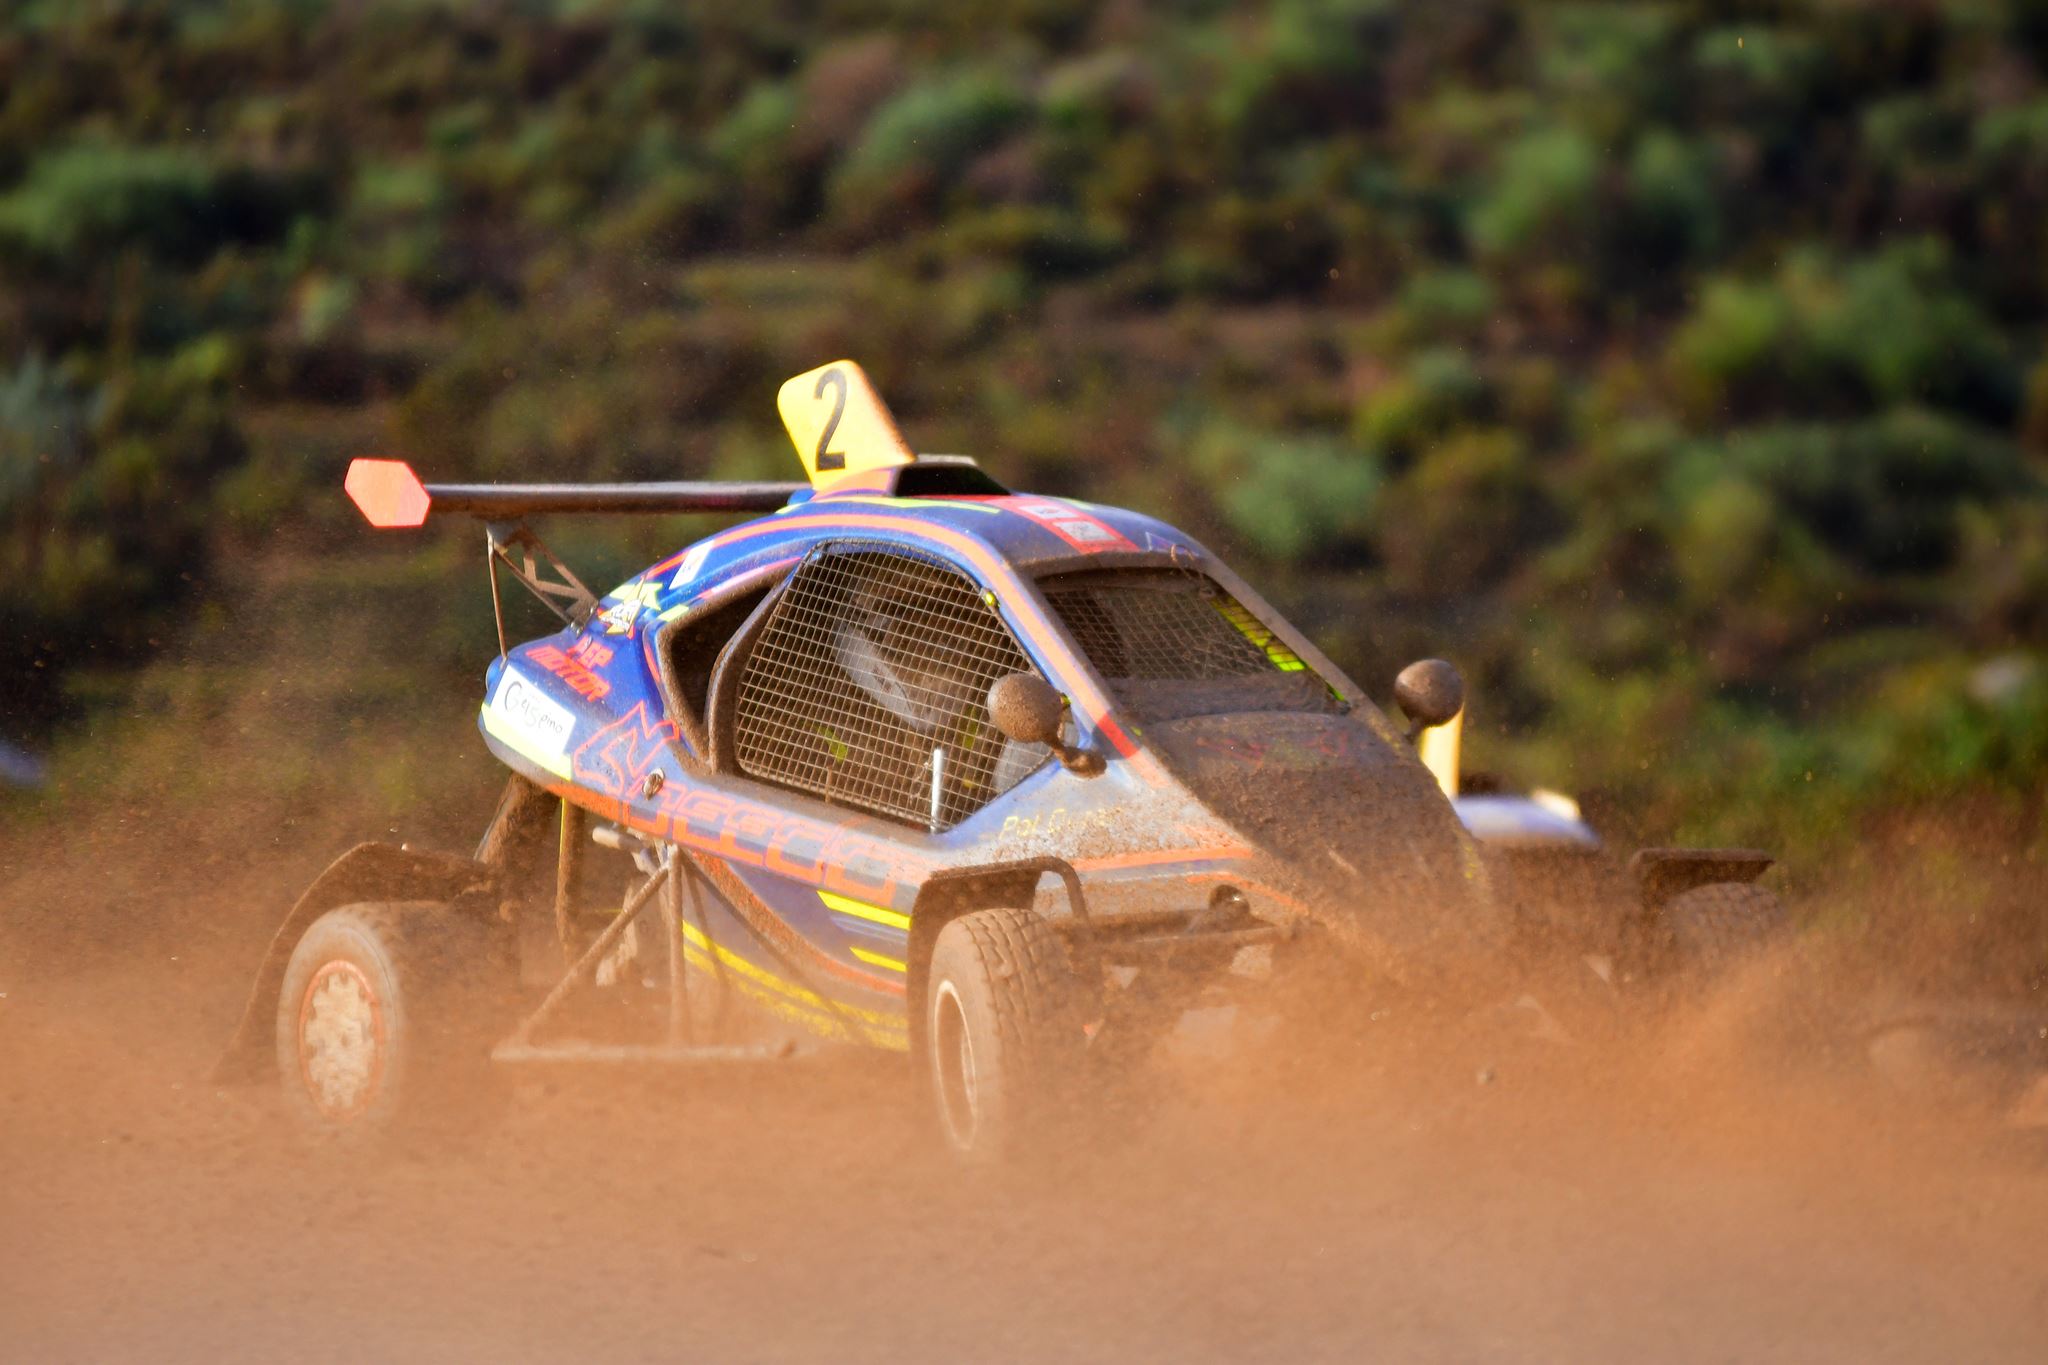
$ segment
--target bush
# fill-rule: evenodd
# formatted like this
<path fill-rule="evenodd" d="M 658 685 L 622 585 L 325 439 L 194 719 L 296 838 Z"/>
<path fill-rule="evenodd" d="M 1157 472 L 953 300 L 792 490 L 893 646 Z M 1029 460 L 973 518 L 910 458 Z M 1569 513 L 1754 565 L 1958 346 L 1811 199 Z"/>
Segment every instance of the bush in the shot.
<path fill-rule="evenodd" d="M 731 114 L 711 131 L 707 145 L 712 156 L 736 178 L 744 193 L 765 196 L 769 183 L 787 175 L 800 108 L 797 89 L 788 82 L 757 84 Z"/>
<path fill-rule="evenodd" d="M 1527 450 L 1514 433 L 1496 427 L 1458 430 L 1428 449 L 1419 461 L 1389 492 L 1375 539 L 1397 584 L 1403 591 L 1429 597 L 1471 592 L 1499 578 L 1515 561 L 1537 510 L 1537 494 L 1530 477 Z"/>
<path fill-rule="evenodd" d="M 1919 402 L 1952 409 L 1996 423 L 2008 423 L 2018 410 L 2019 377 L 2003 340 L 1985 312 L 1954 284 L 1946 249 L 1938 241 L 1923 239 L 1889 248 L 1851 264 L 1840 274 L 1839 296 L 1817 301 L 1808 316 L 1813 348 L 1823 360 L 1854 375 L 1873 404 Z"/>
<path fill-rule="evenodd" d="M 870 219 L 887 203 L 928 199 L 957 177 L 975 155 L 988 149 L 1020 125 L 1028 113 L 1028 104 L 1014 82 L 999 74 L 977 69 L 936 73 L 909 87 L 875 112 L 858 143 L 839 167 L 834 186 L 835 197 L 847 213 Z"/>
<path fill-rule="evenodd" d="M 1409 277 L 1401 287 L 1398 304 L 1409 321 L 1426 334 L 1467 334 L 1483 326 L 1498 305 L 1494 289 L 1485 278 L 1470 270 L 1442 269 L 1420 272 Z"/>
<path fill-rule="evenodd" d="M 1697 414 L 1745 416 L 1762 412 L 1849 412 L 1902 403 L 1929 404 L 2002 425 L 2013 420 L 2021 398 L 2021 376 L 1994 322 L 1953 280 L 1944 248 L 1923 238 L 1844 263 L 1819 252 L 1800 253 L 1767 284 L 1722 278 L 1704 287 L 1695 313 L 1676 331 L 1669 351 L 1676 383 Z"/>
<path fill-rule="evenodd" d="M 1246 152 L 1312 133 L 1322 133 L 1377 121 L 1382 104 L 1380 67 L 1397 31 L 1395 9 L 1390 0 L 1284 0 L 1274 7 L 1260 36 L 1230 56 L 1211 103 L 1218 123 Z"/>
<path fill-rule="evenodd" d="M 1934 413 L 1905 409 L 1865 422 L 1837 425 L 1787 425 L 1743 433 L 1728 442 L 1729 461 L 1775 491 L 1789 511 L 1829 545 L 1873 572 L 1920 572 L 1936 570 L 1951 563 L 1958 545 L 1960 509 L 2026 493 L 2039 494 L 2039 481 L 2026 475 L 2014 445 Z"/>
<path fill-rule="evenodd" d="M 1230 533 L 1267 560 L 1288 564 L 1326 562 L 1345 550 L 1356 552 L 1367 540 L 1377 512 L 1382 473 L 1373 452 L 1314 435 L 1263 430 L 1206 417 L 1170 428 L 1161 443 L 1184 454 Z"/>
<path fill-rule="evenodd" d="M 1425 351 L 1415 357 L 1402 377 L 1374 391 L 1359 409 L 1354 425 L 1355 439 L 1403 460 L 1413 458 L 1430 442 L 1459 424 L 1485 420 L 1491 413 L 1492 387 L 1466 352 L 1446 346 Z"/>
<path fill-rule="evenodd" d="M 1489 193 L 1470 209 L 1467 235 L 1481 255 L 1499 257 L 1538 251 L 1546 244 L 1577 237 L 1595 217 L 1593 197 L 1601 162 L 1597 150 L 1583 135 L 1567 128 L 1551 128 L 1524 134 L 1503 155 L 1501 168 Z"/>
<path fill-rule="evenodd" d="M 180 597 L 207 560 L 208 502 L 214 480 L 241 461 L 243 446 L 225 411 L 220 347 L 202 342 L 173 362 L 149 364 L 88 397 L 32 360 L 0 388 L 0 532 L 0 708 L 45 719 L 57 703 L 64 669 L 85 657 L 107 664 L 142 653 L 163 608 Z"/>
<path fill-rule="evenodd" d="M 1676 25 L 1671 11 L 1655 6 L 1558 5 L 1545 7 L 1531 17 L 1541 36 L 1534 53 L 1536 71 L 1555 108 L 1568 113 L 1574 126 L 1609 146 L 1620 141 L 1631 127 L 1662 118 L 1674 94 L 1669 76 Z"/>
<path fill-rule="evenodd" d="M 1667 270 L 1711 253 L 1721 240 L 1720 205 L 1710 152 L 1703 146 L 1665 129 L 1652 129 L 1637 140 L 1630 158 L 1627 198 L 1628 221 L 1624 225 L 1625 240 L 1616 254 L 1624 256 L 1629 274 Z"/>
<path fill-rule="evenodd" d="M 1708 420 L 1723 415 L 1735 402 L 1740 388 L 1752 381 L 1774 381 L 1784 376 L 1790 357 L 1793 311 L 1781 291 L 1771 286 L 1724 278 L 1708 282 L 1693 313 L 1674 334 L 1669 350 L 1674 382 L 1695 413 Z"/>
<path fill-rule="evenodd" d="M 83 457 L 89 405 L 66 378 L 39 354 L 30 354 L 10 375 L 0 376 L 0 526 L 8 526 L 15 534 L 25 533 L 34 514 L 30 504 L 42 489 L 63 479 L 76 471 Z"/>
<path fill-rule="evenodd" d="M 168 262 L 189 264 L 205 258 L 227 242 L 269 239 L 282 232 L 292 205 L 280 186 L 246 172 L 218 172 L 196 154 L 164 147 L 128 147 L 110 143 L 79 142 L 37 157 L 23 183 L 0 199 L 0 249 L 74 271 L 101 257 L 132 247 Z"/>

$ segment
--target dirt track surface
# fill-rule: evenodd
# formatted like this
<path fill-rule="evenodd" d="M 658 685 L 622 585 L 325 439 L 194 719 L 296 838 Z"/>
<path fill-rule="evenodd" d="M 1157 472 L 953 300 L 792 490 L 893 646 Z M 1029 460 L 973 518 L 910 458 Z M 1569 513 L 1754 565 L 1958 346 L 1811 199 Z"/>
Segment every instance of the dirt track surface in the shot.
<path fill-rule="evenodd" d="M 175 962 L 160 948 L 59 970 L 14 953 L 0 979 L 0 1358 L 23 1361 L 1086 1360 L 2028 1360 L 2048 1355 L 2048 1162 L 2026 1148 L 1928 1124 L 1888 1127 L 1835 1098 L 1700 1073 L 1661 1056 L 1527 1068 L 1506 1060 L 1486 1086 L 1456 1058 L 1431 1075 L 1373 1069 L 1277 1085 L 1249 1076 L 1183 1103 L 1092 1160 L 976 1180 L 951 1171 L 908 1114 L 908 1085 L 886 1064 L 584 1083 L 529 1081 L 487 1141 L 382 1163 L 310 1161 L 297 1152 L 268 1093 L 213 1088 L 203 1079 L 253 965 L 254 937 Z"/>

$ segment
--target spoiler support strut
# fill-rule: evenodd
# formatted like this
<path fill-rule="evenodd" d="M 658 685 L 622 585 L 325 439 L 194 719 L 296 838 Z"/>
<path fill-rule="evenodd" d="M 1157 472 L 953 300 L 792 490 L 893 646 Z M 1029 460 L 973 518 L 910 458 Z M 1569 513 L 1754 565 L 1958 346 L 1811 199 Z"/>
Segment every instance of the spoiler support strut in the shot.
<path fill-rule="evenodd" d="M 492 523 L 487 525 L 487 560 L 501 659 L 508 653 L 503 610 L 498 584 L 498 566 L 501 561 L 524 588 L 565 623 L 581 628 L 595 612 L 599 601 L 577 576 L 523 524 Z"/>

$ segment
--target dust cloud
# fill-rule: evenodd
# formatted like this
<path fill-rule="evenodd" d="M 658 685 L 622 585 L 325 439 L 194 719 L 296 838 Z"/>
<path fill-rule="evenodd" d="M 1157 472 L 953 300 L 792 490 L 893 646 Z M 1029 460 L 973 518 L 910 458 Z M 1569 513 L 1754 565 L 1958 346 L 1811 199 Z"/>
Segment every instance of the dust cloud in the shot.
<path fill-rule="evenodd" d="M 25 1361 L 1070 1360 L 2038 1360 L 2048 1353 L 2048 1275 L 2036 1254 L 2048 1216 L 2048 1146 L 1960 1111 L 1884 1098 L 1826 1025 L 1868 981 L 1801 942 L 1704 996 L 1661 1001 L 1648 1027 L 1627 1026 L 1551 982 L 1487 1015 L 1335 1014 L 1312 1046 L 1246 1017 L 1194 1022 L 1168 1051 L 1162 1085 L 1094 1131 L 996 1176 L 959 1173 L 924 1130 L 902 1065 L 876 1056 L 682 1074 L 523 1074 L 472 1138 L 377 1158 L 338 1158 L 301 1147 L 270 1091 L 215 1088 L 206 1078 L 275 919 L 320 861 L 323 846 L 247 848 L 209 830 L 237 821 L 161 825 L 138 812 L 78 847 L 14 847 L 0 876 L 0 1358 Z"/>

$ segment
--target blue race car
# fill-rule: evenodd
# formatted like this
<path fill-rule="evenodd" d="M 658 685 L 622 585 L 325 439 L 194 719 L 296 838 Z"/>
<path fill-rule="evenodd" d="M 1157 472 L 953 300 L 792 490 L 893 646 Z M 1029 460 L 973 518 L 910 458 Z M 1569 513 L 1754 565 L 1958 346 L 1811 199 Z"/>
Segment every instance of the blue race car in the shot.
<path fill-rule="evenodd" d="M 1082 1106 L 1106 1069 L 1138 1065 L 1148 1042 L 1204 991 L 1227 983 L 1280 992 L 1296 967 L 1336 965 L 1375 986 L 1437 978 L 1446 964 L 1503 960 L 1520 934 L 1515 896 L 1414 748 L 1415 735 L 1459 716 L 1463 683 L 1441 660 L 1411 666 L 1395 686 L 1412 731 L 1399 731 L 1362 690 L 1211 553 L 1176 528 L 1135 512 L 1007 491 L 967 458 L 913 455 L 858 365 L 842 360 L 787 381 L 778 403 L 809 477 L 807 484 L 424 485 L 399 461 L 354 461 L 347 490 L 374 525 L 420 526 L 431 511 L 485 520 L 494 599 L 507 572 L 564 622 L 543 640 L 501 644 L 486 673 L 480 729 L 513 777 L 472 858 L 366 843 L 343 856 L 304 893 L 276 934 L 222 1072 L 250 1079 L 274 1073 L 307 1128 L 345 1140 L 374 1138 L 434 1115 L 491 1062 L 709 1062 L 786 1054 L 799 1038 L 908 1052 L 948 1145 L 969 1160 L 998 1157 L 1056 1112 Z M 538 513 L 758 512 L 596 597 L 523 524 Z M 1706 891 L 1726 937 L 1753 932 L 1762 854 L 1660 851 L 1646 864 L 1634 940 L 1668 940 L 1659 912 Z"/>

